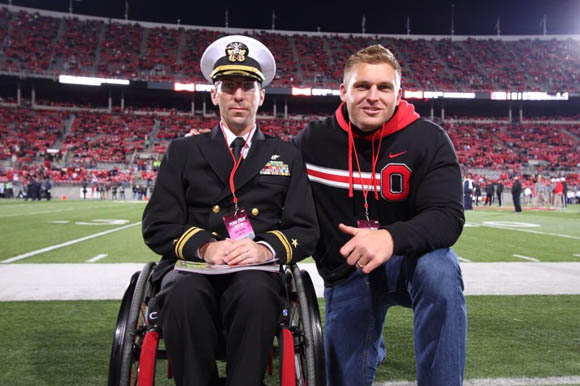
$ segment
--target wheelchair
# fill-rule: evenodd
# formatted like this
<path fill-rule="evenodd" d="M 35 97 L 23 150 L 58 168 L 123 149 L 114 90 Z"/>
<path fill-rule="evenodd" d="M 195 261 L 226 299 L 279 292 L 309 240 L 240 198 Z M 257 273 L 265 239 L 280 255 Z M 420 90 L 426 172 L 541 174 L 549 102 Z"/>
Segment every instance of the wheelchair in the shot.
<path fill-rule="evenodd" d="M 315 290 L 308 272 L 299 269 L 298 265 L 292 264 L 281 268 L 281 276 L 284 282 L 286 300 L 282 312 L 282 316 L 270 359 L 278 358 L 278 369 L 281 386 L 323 386 L 325 382 L 325 373 L 323 343 L 320 315 Z M 108 386 L 154 386 L 157 361 L 167 360 L 167 353 L 160 344 L 162 340 L 162 331 L 151 322 L 156 315 L 149 315 L 148 302 L 159 290 L 152 282 L 152 275 L 157 263 L 149 262 L 138 272 L 134 273 L 122 299 L 117 318 L 109 364 Z M 167 363 L 168 377 L 171 378 L 171 366 Z M 272 372 L 272 359 L 267 369 Z"/>

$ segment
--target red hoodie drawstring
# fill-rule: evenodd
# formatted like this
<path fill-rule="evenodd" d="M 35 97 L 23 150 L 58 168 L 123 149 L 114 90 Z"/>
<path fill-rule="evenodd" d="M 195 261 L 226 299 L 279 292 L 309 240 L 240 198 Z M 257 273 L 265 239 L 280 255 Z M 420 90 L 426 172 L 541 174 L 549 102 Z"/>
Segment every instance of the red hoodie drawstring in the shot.
<path fill-rule="evenodd" d="M 379 195 L 377 189 L 375 180 L 376 176 L 376 166 L 378 159 L 382 142 L 384 131 L 386 126 L 386 122 L 382 127 L 380 131 L 381 132 L 377 131 L 373 136 L 372 143 L 372 181 L 375 198 L 375 200 L 379 200 Z M 374 141 L 377 134 L 380 136 L 379 143 L 377 148 L 376 155 L 375 152 Z"/>
<path fill-rule="evenodd" d="M 379 157 L 381 144 L 382 144 L 383 135 L 386 125 L 384 123 L 380 131 L 378 131 L 372 135 L 372 163 L 371 161 L 372 169 L 372 174 L 371 178 L 375 199 L 375 200 L 379 200 L 379 195 L 377 190 L 376 177 L 376 166 Z M 360 166 L 358 163 L 358 157 L 356 153 L 356 149 L 354 143 L 354 137 L 352 132 L 352 128 L 350 120 L 348 124 L 349 126 L 348 134 L 349 140 L 349 151 L 348 155 L 349 159 L 349 197 L 353 197 L 353 187 L 354 181 L 352 160 L 353 148 L 355 153 L 357 164 L 359 168 L 359 173 L 361 173 Z M 380 137 L 378 146 L 375 152 L 374 142 L 377 135 Z M 364 185 L 361 178 L 361 186 L 364 191 Z M 366 201 L 366 194 L 365 199 Z"/>
<path fill-rule="evenodd" d="M 349 166 L 349 198 L 353 198 L 353 175 L 352 156 L 352 152 L 354 144 L 354 140 L 350 121 L 349 122 L 349 128 L 348 132 L 349 144 L 348 158 L 349 158 L 348 162 Z"/>

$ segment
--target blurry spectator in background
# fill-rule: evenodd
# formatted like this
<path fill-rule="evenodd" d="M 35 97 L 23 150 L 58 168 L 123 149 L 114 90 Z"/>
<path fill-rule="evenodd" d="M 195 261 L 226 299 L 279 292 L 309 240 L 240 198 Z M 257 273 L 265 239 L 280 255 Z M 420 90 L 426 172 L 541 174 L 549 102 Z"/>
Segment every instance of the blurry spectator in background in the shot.
<path fill-rule="evenodd" d="M 7 181 L 6 183 L 5 190 L 5 194 L 6 198 L 13 198 L 14 194 L 13 187 L 14 186 L 12 182 L 11 181 Z"/>
<path fill-rule="evenodd" d="M 575 193 L 574 187 L 570 187 L 572 188 L 568 189 L 566 199 L 566 206 L 569 204 L 576 204 Z"/>
<path fill-rule="evenodd" d="M 568 187 L 567 183 L 566 178 L 562 177 L 561 179 L 563 188 L 563 206 L 564 208 L 567 207 L 568 200 L 567 199 L 568 191 Z"/>
<path fill-rule="evenodd" d="M 554 193 L 554 206 L 557 207 L 562 207 L 563 205 L 563 186 L 562 182 L 560 178 L 559 178 L 555 180 Z"/>
<path fill-rule="evenodd" d="M 463 183 L 463 195 L 464 209 L 467 210 L 471 210 L 473 209 L 472 204 L 472 197 L 474 190 L 474 182 L 470 173 L 468 173 Z"/>
<path fill-rule="evenodd" d="M 26 201 L 30 200 L 34 201 L 35 200 L 40 200 L 40 194 L 41 190 L 40 183 L 36 181 L 36 177 L 31 177 L 27 185 L 26 194 Z"/>
<path fill-rule="evenodd" d="M 48 202 L 49 201 L 50 201 L 52 197 L 51 195 L 52 185 L 49 179 L 46 179 L 44 185 L 44 195 Z"/>
<path fill-rule="evenodd" d="M 518 177 L 516 176 L 511 190 L 513 203 L 514 204 L 515 212 L 517 213 L 521 213 L 522 211 L 520 200 L 520 196 L 522 192 L 522 185 Z"/>
<path fill-rule="evenodd" d="M 147 200 L 148 189 L 147 186 L 144 185 L 140 185 L 139 188 L 139 200 Z"/>
<path fill-rule="evenodd" d="M 120 200 L 126 200 L 125 191 L 125 187 L 123 183 L 120 187 Z"/>
<path fill-rule="evenodd" d="M 475 183 L 475 187 L 474 194 L 475 205 L 478 206 L 480 198 L 482 194 L 481 189 L 481 185 L 478 181 L 478 183 Z"/>
<path fill-rule="evenodd" d="M 550 183 L 549 179 L 545 179 L 540 175 L 538 175 L 537 180 L 535 184 L 536 194 L 536 206 L 543 206 L 547 204 L 548 197 L 548 193 L 550 189 Z"/>
<path fill-rule="evenodd" d="M 161 160 L 157 159 L 156 158 L 153 162 L 153 170 L 157 172 L 159 169 L 161 162 Z"/>
<path fill-rule="evenodd" d="M 489 206 L 491 206 L 493 202 L 494 192 L 495 191 L 493 182 L 491 180 L 487 179 L 486 182 L 485 193 L 486 191 L 486 204 Z"/>
<path fill-rule="evenodd" d="M 26 200 L 28 200 L 29 199 L 27 190 L 27 186 L 25 182 L 25 180 L 23 180 L 20 186 L 19 191 L 16 197 L 17 198 L 22 198 Z"/>
<path fill-rule="evenodd" d="M 87 200 L 86 199 L 87 189 L 88 183 L 86 179 L 82 181 L 82 187 L 83 199 Z"/>
<path fill-rule="evenodd" d="M 15 169 L 19 168 L 18 167 L 18 158 L 16 154 L 17 153 L 13 153 L 10 158 L 10 166 Z"/>
<path fill-rule="evenodd" d="M 550 180 L 546 179 L 546 185 L 548 186 L 547 193 L 548 198 L 548 202 L 550 205 L 554 205 L 555 190 L 558 179 L 552 178 Z"/>
<path fill-rule="evenodd" d="M 42 197 L 42 186 L 40 180 L 35 178 L 34 181 L 34 186 L 33 199 L 40 201 Z"/>
<path fill-rule="evenodd" d="M 502 195 L 504 190 L 504 186 L 502 182 L 500 181 L 498 181 L 496 185 L 496 191 L 498 202 L 498 204 L 501 208 L 502 204 Z"/>
<path fill-rule="evenodd" d="M 117 194 L 118 188 L 116 184 L 115 183 L 112 187 L 112 200 L 117 200 Z"/>
<path fill-rule="evenodd" d="M 105 200 L 106 198 L 105 191 L 106 193 L 105 187 L 101 184 L 98 189 L 99 189 L 100 198 L 101 200 Z"/>

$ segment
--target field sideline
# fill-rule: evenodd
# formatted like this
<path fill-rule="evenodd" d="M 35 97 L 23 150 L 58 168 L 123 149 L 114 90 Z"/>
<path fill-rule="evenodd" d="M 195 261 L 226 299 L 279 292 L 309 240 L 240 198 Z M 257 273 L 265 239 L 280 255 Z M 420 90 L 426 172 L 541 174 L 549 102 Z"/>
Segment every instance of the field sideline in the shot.
<path fill-rule="evenodd" d="M 143 244 L 139 225 L 144 203 L 131 201 L 72 201 L 30 202 L 1 200 L 0 205 L 0 230 L 4 241 L 0 247 L 0 263 L 84 263 L 88 261 L 103 263 L 136 263 L 159 259 Z M 575 205 L 563 210 L 525 210 L 521 216 L 504 209 L 480 209 L 467 212 L 465 230 L 454 247 L 462 262 L 580 262 L 580 228 L 577 223 L 580 218 L 580 206 Z"/>
<path fill-rule="evenodd" d="M 97 385 L 104 382 L 113 325 L 118 304 L 118 300 L 38 301 L 46 291 L 63 294 L 69 291 L 68 299 L 89 299 L 98 288 L 105 288 L 118 294 L 103 296 L 98 299 L 119 299 L 129 279 L 130 274 L 144 263 L 159 258 L 143 245 L 140 233 L 140 221 L 144 202 L 78 201 L 25 202 L 1 200 L 0 205 L 0 231 L 3 235 L 0 250 L 0 299 L 4 312 L 0 314 L 0 323 L 12 327 L 0 332 L 1 341 L 9 343 L 0 349 L 7 371 L 0 375 L 0 384 L 26 385 L 31 384 L 59 385 L 70 381 L 65 374 L 72 375 L 72 384 Z M 470 323 L 465 386 L 496 385 L 580 385 L 580 315 L 580 226 L 580 207 L 572 206 L 564 210 L 525 210 L 518 216 L 506 208 L 479 209 L 466 213 L 466 228 L 454 248 L 460 258 L 465 280 Z M 412 313 L 407 309 L 393 308 L 389 315 L 385 338 L 388 343 L 389 358 L 377 374 L 377 386 L 414 385 L 414 361 L 412 350 Z M 21 333 L 23 326 L 34 336 L 53 330 L 57 336 L 48 338 L 50 346 L 40 345 Z M 62 375 L 58 369 L 78 355 L 86 357 Z M 314 273 L 311 259 L 301 264 Z M 474 296 L 483 294 L 499 294 L 503 296 Z M 69 281 L 62 279 L 57 272 L 63 273 Z M 50 322 L 59 324 L 56 330 Z"/>
<path fill-rule="evenodd" d="M 4 282 L 14 284 L 0 289 L 0 300 L 63 299 L 119 299 L 122 293 L 128 272 L 139 269 L 140 264 L 159 258 L 144 246 L 140 233 L 140 218 L 144 202 L 77 201 L 27 202 L 19 201 L 0 201 L 0 229 L 8 241 L 0 246 L 0 264 L 16 264 L 0 271 Z M 463 267 L 467 295 L 512 294 L 580 294 L 580 281 L 575 279 L 579 273 L 576 264 L 580 263 L 580 231 L 575 224 L 580 208 L 571 207 L 564 211 L 525 211 L 523 215 L 516 215 L 507 208 L 480 209 L 466 213 L 467 221 L 463 234 L 455 247 Z M 94 271 L 107 284 L 90 296 L 90 288 L 82 288 L 82 284 L 89 283 Z M 322 282 L 308 258 L 303 264 L 315 278 L 318 295 L 322 294 Z M 132 267 L 110 264 L 133 263 Z M 98 263 L 94 269 L 87 267 Z"/>

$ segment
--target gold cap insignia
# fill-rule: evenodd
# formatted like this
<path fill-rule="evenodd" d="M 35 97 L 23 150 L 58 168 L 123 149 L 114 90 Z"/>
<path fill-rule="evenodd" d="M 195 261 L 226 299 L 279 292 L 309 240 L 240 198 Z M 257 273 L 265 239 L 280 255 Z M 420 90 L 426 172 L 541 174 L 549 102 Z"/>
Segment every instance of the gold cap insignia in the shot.
<path fill-rule="evenodd" d="M 244 62 L 248 53 L 248 47 L 244 44 L 240 42 L 232 42 L 226 46 L 226 54 L 230 62 Z"/>

